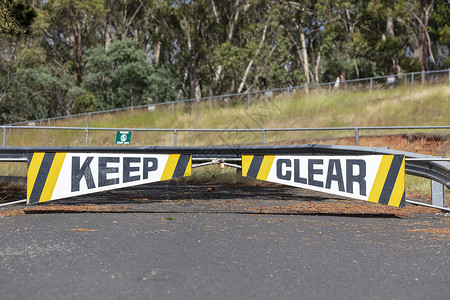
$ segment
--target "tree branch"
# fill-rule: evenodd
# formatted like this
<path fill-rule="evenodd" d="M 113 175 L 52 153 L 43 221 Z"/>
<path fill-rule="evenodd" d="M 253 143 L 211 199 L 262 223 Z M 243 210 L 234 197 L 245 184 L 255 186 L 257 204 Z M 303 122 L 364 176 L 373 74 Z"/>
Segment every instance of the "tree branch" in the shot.
<path fill-rule="evenodd" d="M 266 37 L 267 25 L 265 25 L 261 40 L 259 44 L 259 46 L 253 58 L 252 58 L 247 66 L 240 85 L 237 92 L 240 93 L 244 87 L 245 86 L 248 74 L 253 64 L 255 58 L 258 56 L 263 45 Z"/>

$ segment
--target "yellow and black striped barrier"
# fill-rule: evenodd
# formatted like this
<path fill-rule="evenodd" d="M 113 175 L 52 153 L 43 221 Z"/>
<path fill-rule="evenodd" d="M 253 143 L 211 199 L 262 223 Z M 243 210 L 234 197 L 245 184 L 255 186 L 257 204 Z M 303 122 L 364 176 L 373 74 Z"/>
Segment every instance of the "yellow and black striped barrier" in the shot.
<path fill-rule="evenodd" d="M 242 175 L 246 177 L 320 191 L 391 206 L 404 207 L 405 203 L 405 157 L 401 155 L 376 155 L 354 156 L 300 156 L 266 155 L 242 155 Z"/>
<path fill-rule="evenodd" d="M 61 152 L 33 152 L 28 154 L 27 193 L 27 203 L 31 204 L 142 184 L 187 176 L 191 176 L 192 156 L 187 154 L 129 154 Z M 367 201 L 399 207 L 405 207 L 405 158 L 401 155 L 324 156 L 260 155 L 242 155 L 242 176 L 314 190 Z"/>
<path fill-rule="evenodd" d="M 31 204 L 103 191 L 187 176 L 191 176 L 192 156 L 185 154 L 128 154 L 47 152 L 34 152 L 28 154 L 27 189 L 27 204 Z"/>

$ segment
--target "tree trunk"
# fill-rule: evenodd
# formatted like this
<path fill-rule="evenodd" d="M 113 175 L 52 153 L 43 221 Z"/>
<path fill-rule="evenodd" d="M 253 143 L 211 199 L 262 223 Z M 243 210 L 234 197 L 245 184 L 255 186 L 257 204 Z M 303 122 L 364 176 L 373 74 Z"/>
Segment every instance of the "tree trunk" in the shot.
<path fill-rule="evenodd" d="M 254 56 L 250 61 L 245 71 L 241 82 L 237 92 L 240 93 L 243 89 L 246 83 L 247 77 L 254 62 L 254 59 L 258 56 L 261 49 L 264 43 L 266 37 L 267 25 L 264 28 L 263 34 L 257 50 Z"/>
<path fill-rule="evenodd" d="M 267 64 L 268 64 L 275 50 L 277 45 L 275 43 L 271 49 L 270 53 L 269 54 L 265 60 L 264 64 L 260 69 L 260 70 L 256 76 L 255 77 L 254 82 L 249 89 L 254 88 L 262 74 L 265 72 Z"/>
<path fill-rule="evenodd" d="M 419 10 L 417 14 L 413 9 L 412 13 L 418 24 L 419 25 L 415 27 L 418 29 L 417 49 L 414 49 L 414 56 L 418 56 L 420 60 L 422 73 L 421 76 L 421 81 L 424 82 L 426 78 L 425 73 L 428 69 L 428 62 L 430 58 L 434 63 L 434 58 L 431 49 L 431 41 L 429 36 L 429 32 L 428 28 L 430 19 L 432 14 L 435 0 L 420 0 L 418 4 Z"/>
<path fill-rule="evenodd" d="M 75 12 L 75 16 L 76 34 L 76 63 L 77 81 L 77 85 L 80 86 L 82 82 L 82 76 L 83 72 L 82 67 L 82 57 L 83 53 L 82 44 L 82 34 L 80 17 L 78 12 Z"/>
<path fill-rule="evenodd" d="M 428 51 L 426 35 L 424 30 L 419 31 L 419 39 L 421 54 L 420 56 L 421 60 L 420 59 L 421 65 L 421 72 L 422 70 L 421 77 L 421 82 L 424 83 L 425 81 L 425 73 L 424 73 L 428 68 Z"/>
<path fill-rule="evenodd" d="M 112 18 L 111 14 L 112 4 L 112 0 L 111 0 L 109 1 L 108 2 L 108 7 L 107 22 L 105 36 L 105 49 L 107 52 L 112 41 Z"/>
<path fill-rule="evenodd" d="M 394 20 L 392 16 L 388 16 L 386 22 L 386 29 L 385 36 L 383 34 L 383 40 L 386 40 L 386 36 L 390 36 L 394 38 L 395 38 L 394 25 Z M 399 61 L 397 56 L 391 58 L 391 65 L 390 70 L 387 71 L 391 74 L 401 74 L 404 72 L 399 64 Z"/>
<path fill-rule="evenodd" d="M 390 16 L 388 16 L 386 22 L 386 35 L 393 36 L 395 36 L 394 31 L 394 21 L 392 17 Z"/>
<path fill-rule="evenodd" d="M 306 41 L 305 36 L 301 28 L 300 29 L 300 38 L 301 46 L 302 60 L 304 73 L 307 85 L 306 86 L 306 93 L 309 94 L 309 86 L 310 82 L 309 71 L 309 65 L 306 46 Z"/>
<path fill-rule="evenodd" d="M 234 17 L 230 19 L 229 26 L 228 25 L 229 29 L 227 36 L 227 41 L 231 41 L 234 35 L 235 24 L 236 24 L 239 18 L 240 10 L 240 0 L 236 0 L 234 6 L 236 10 Z M 213 87 L 214 89 L 217 85 L 217 84 L 222 77 L 223 65 L 219 64 L 216 69 L 214 78 L 213 83 Z M 217 24 L 220 25 L 220 20 L 213 0 L 211 1 L 213 9 Z"/>
<path fill-rule="evenodd" d="M 154 62 L 155 66 L 159 65 L 160 57 L 161 47 L 161 43 L 162 42 L 158 41 L 155 46 L 154 49 Z"/>
<path fill-rule="evenodd" d="M 319 83 L 319 71 L 321 56 L 320 52 L 319 50 L 318 55 L 315 67 L 315 82 L 318 83 Z"/>
<path fill-rule="evenodd" d="M 309 93 L 309 89 L 308 85 L 310 84 L 309 70 L 308 55 L 307 57 L 306 41 L 305 36 L 302 29 L 300 27 L 300 35 L 301 49 L 304 74 L 306 79 L 307 86 L 306 88 L 306 92 Z"/>
<path fill-rule="evenodd" d="M 422 41 L 423 60 L 422 61 L 422 74 L 421 79 L 423 84 L 426 78 L 424 72 L 428 70 L 428 63 L 430 55 L 432 56 L 431 46 L 429 42 L 428 26 L 431 15 L 433 11 L 434 0 L 432 0 L 429 4 L 427 0 L 423 0 L 422 3 L 423 5 L 422 10 L 423 18 L 421 34 L 420 36 Z"/>
<path fill-rule="evenodd" d="M 358 66 L 356 62 L 356 60 L 354 57 L 353 61 L 355 69 L 356 75 L 359 80 L 360 76 L 360 75 Z"/>

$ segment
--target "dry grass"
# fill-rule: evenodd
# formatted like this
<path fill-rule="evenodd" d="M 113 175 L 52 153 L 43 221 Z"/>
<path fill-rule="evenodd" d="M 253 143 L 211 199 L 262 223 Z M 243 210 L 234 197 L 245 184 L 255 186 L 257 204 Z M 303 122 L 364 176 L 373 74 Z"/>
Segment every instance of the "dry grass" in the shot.
<path fill-rule="evenodd" d="M 330 97 L 325 90 L 312 90 L 309 95 L 302 93 L 280 94 L 272 98 L 261 97 L 252 99 L 252 104 L 248 111 L 245 99 L 239 102 L 225 104 L 216 99 L 210 111 L 208 101 L 194 104 L 176 104 L 173 118 L 170 105 L 157 106 L 154 111 L 142 109 L 92 116 L 89 123 L 87 117 L 82 117 L 52 122 L 53 126 L 86 126 L 102 128 L 266 128 L 304 128 L 354 126 L 401 126 L 412 125 L 417 126 L 450 125 L 450 100 L 450 89 L 446 85 L 422 87 L 411 95 L 408 86 L 374 91 L 371 95 L 368 91 L 348 90 L 333 92 Z M 85 130 L 74 131 L 36 130 L 15 130 L 7 131 L 6 145 L 11 146 L 49 146 L 54 145 L 63 146 L 84 146 Z M 133 145 L 173 145 L 173 133 L 142 133 L 134 132 L 132 139 Z M 109 146 L 115 142 L 115 131 L 89 131 L 90 146 Z M 200 136 L 199 144 L 213 144 L 211 135 Z M 243 142 L 236 137 L 235 143 Z M 45 121 L 42 125 L 49 124 Z"/>
<path fill-rule="evenodd" d="M 310 95 L 282 94 L 274 98 L 261 98 L 252 102 L 252 106 L 247 110 L 245 104 L 215 107 L 210 112 L 208 105 L 196 104 L 188 110 L 179 107 L 172 119 L 170 111 L 145 113 L 132 118 L 126 113 L 124 119 L 117 118 L 118 124 L 130 127 L 140 127 L 144 124 L 153 128 L 290 128 L 304 128 L 354 126 L 450 125 L 450 118 L 446 112 L 450 110 L 450 89 L 445 86 L 435 87 L 425 88 L 411 96 L 408 89 L 400 87 L 393 89 L 376 91 L 371 96 L 369 92 L 353 91 L 343 91 L 328 97 L 328 92 L 318 91 L 311 91 Z M 183 146 L 193 145 L 200 146 L 245 144 L 250 145 L 257 145 L 262 143 L 261 132 L 234 133 L 216 133 L 206 132 L 196 133 L 178 132 L 178 145 Z M 300 132 L 268 132 L 266 138 L 268 144 L 276 144 L 311 143 L 311 139 L 316 141 L 355 136 L 353 131 L 304 131 Z M 166 133 L 136 133 L 135 145 L 173 145 L 173 135 L 170 131 Z M 375 135 L 386 134 L 386 132 L 376 132 Z M 161 118 L 161 114 L 166 114 L 167 118 Z M 113 138 L 109 137 L 109 141 L 113 143 Z"/>
<path fill-rule="evenodd" d="M 17 181 L 9 181 L 1 180 L 0 178 L 0 203 L 7 202 L 9 201 L 9 199 L 18 195 L 27 193 L 26 192 L 26 186 L 25 182 Z"/>

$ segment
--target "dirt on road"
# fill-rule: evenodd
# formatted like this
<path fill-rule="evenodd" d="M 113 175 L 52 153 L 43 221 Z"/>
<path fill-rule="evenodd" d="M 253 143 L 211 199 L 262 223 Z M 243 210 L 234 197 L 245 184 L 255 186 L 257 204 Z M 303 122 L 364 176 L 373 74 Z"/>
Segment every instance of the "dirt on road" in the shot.
<path fill-rule="evenodd" d="M 254 185 L 236 185 L 196 184 L 180 182 L 163 182 L 99 193 L 45 203 L 29 207 L 24 206 L 0 208 L 0 216 L 9 216 L 31 214 L 73 213 L 200 213 L 227 213 L 250 214 L 293 214 L 336 215 L 362 217 L 384 217 L 407 218 L 425 214 L 432 216 L 446 217 L 447 215 L 436 209 L 413 205 L 409 205 L 405 208 L 399 208 L 340 197 L 308 190 L 294 188 L 275 184 L 265 183 Z"/>

